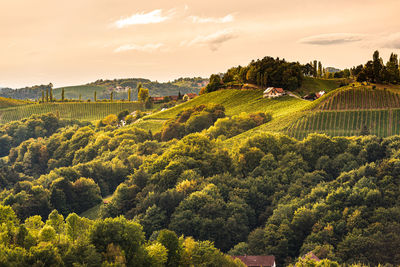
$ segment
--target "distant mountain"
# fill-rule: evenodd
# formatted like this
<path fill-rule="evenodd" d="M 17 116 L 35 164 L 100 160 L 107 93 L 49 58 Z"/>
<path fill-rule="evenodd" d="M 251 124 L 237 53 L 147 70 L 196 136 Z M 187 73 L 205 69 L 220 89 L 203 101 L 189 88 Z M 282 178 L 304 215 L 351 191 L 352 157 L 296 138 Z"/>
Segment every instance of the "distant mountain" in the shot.
<path fill-rule="evenodd" d="M 200 77 L 193 78 L 180 78 L 172 81 L 161 83 L 147 79 L 139 78 L 134 78 L 107 80 L 103 80 L 101 79 L 94 82 L 82 85 L 63 87 L 53 89 L 54 98 L 61 99 L 62 89 L 64 89 L 64 95 L 66 99 L 71 99 L 94 100 L 94 94 L 96 91 L 97 99 L 108 99 L 111 92 L 114 92 L 114 99 L 128 99 L 128 88 L 131 88 L 132 96 L 132 100 L 137 100 L 137 95 L 136 88 L 140 82 L 143 86 L 143 87 L 148 88 L 151 96 L 161 96 L 178 95 L 179 91 L 181 94 L 190 93 L 199 93 L 200 89 L 208 84 L 208 80 Z M 42 97 L 42 92 L 46 92 L 50 85 L 38 85 L 34 86 L 17 89 L 4 88 L 0 89 L 0 97 L 5 97 L 17 99 L 30 99 L 35 100 Z"/>
<path fill-rule="evenodd" d="M 334 73 L 342 71 L 341 70 L 334 67 L 326 67 L 325 70 L 330 73 Z"/>

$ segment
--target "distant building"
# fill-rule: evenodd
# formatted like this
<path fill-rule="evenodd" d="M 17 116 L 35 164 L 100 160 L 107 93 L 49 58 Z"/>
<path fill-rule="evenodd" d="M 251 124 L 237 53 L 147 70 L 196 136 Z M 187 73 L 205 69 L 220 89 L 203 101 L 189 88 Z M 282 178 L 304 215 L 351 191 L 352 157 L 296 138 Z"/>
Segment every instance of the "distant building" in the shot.
<path fill-rule="evenodd" d="M 317 99 L 321 97 L 325 94 L 325 91 L 321 91 L 316 93 L 315 92 L 316 99 Z"/>
<path fill-rule="evenodd" d="M 303 259 L 307 259 L 305 258 L 311 259 L 317 262 L 322 261 L 312 252 L 310 252 L 306 254 L 301 257 Z"/>
<path fill-rule="evenodd" d="M 286 94 L 283 88 L 268 87 L 263 93 L 263 98 L 274 98 L 282 96 Z"/>
<path fill-rule="evenodd" d="M 240 259 L 246 266 L 257 267 L 276 267 L 275 258 L 274 256 L 255 256 L 246 255 L 242 256 L 231 256 L 235 259 Z"/>
<path fill-rule="evenodd" d="M 192 99 L 198 96 L 196 93 L 187 93 L 183 96 L 183 100 L 187 101 Z"/>
<path fill-rule="evenodd" d="M 164 97 L 151 97 L 152 102 L 155 103 L 160 103 L 164 102 Z"/>
<path fill-rule="evenodd" d="M 112 92 L 110 91 L 117 92 L 127 92 L 130 88 L 131 90 L 131 88 L 127 86 L 128 87 L 117 86 L 115 87 L 108 87 L 108 89 L 107 87 L 108 91 Z"/>

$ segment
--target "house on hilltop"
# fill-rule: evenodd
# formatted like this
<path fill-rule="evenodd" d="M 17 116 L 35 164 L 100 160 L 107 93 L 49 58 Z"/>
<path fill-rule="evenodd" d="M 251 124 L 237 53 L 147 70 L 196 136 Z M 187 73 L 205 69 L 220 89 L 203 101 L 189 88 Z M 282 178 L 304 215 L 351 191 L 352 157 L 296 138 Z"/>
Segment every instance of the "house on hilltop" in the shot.
<path fill-rule="evenodd" d="M 286 94 L 286 93 L 283 88 L 268 87 L 263 93 L 263 98 L 274 98 L 282 96 Z"/>
<path fill-rule="evenodd" d="M 275 258 L 274 256 L 253 256 L 246 255 L 242 256 L 232 256 L 232 258 L 241 260 L 246 266 L 253 267 L 276 267 Z"/>

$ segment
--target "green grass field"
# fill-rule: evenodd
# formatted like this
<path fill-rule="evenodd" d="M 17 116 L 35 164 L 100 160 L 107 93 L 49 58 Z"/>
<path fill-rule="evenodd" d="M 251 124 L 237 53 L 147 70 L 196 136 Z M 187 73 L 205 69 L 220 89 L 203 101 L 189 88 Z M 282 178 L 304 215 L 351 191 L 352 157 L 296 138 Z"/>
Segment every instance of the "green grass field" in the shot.
<path fill-rule="evenodd" d="M 322 90 L 326 92 L 329 92 L 337 88 L 339 88 L 344 81 L 344 79 L 325 79 L 309 77 L 304 77 L 304 79 L 301 87 L 299 89 L 295 90 L 302 96 L 306 95 L 310 93 L 317 92 Z"/>
<path fill-rule="evenodd" d="M 54 113 L 59 114 L 60 118 L 69 119 L 87 120 L 89 121 L 101 119 L 110 114 L 116 114 L 126 109 L 132 112 L 133 110 L 143 109 L 143 105 L 137 102 L 72 102 L 68 103 L 55 103 L 33 104 L 0 109 L 0 123 L 4 123 L 28 117 L 34 114 L 43 114 L 51 112 Z"/>
<path fill-rule="evenodd" d="M 262 98 L 262 90 L 243 90 L 229 89 L 227 90 L 221 90 L 197 97 L 189 101 L 164 111 L 155 113 L 145 117 L 137 123 L 137 126 L 147 130 L 151 129 L 153 132 L 158 131 L 161 129 L 163 123 L 167 120 L 174 117 L 183 110 L 197 105 L 206 104 L 222 104 L 225 108 L 227 117 L 239 114 L 243 112 L 249 113 L 256 112 L 271 112 L 274 117 L 284 116 L 303 108 L 310 102 L 289 96 L 282 97 L 278 99 L 266 99 Z"/>
<path fill-rule="evenodd" d="M 0 109 L 3 108 L 5 108 L 17 106 L 24 105 L 28 104 L 28 102 L 20 100 L 13 99 L 9 98 L 0 97 Z"/>

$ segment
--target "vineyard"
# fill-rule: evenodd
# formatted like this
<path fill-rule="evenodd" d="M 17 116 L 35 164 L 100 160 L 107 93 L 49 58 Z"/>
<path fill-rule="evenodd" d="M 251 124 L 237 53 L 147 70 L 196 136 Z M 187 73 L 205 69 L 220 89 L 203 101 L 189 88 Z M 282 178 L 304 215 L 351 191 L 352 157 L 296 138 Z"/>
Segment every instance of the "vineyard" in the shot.
<path fill-rule="evenodd" d="M 311 133 L 324 133 L 330 136 L 356 136 L 361 134 L 362 130 L 367 131 L 363 134 L 370 134 L 383 137 L 387 136 L 400 134 L 400 109 L 388 109 L 386 110 L 365 110 L 343 111 L 321 111 L 307 114 L 298 120 L 286 129 L 287 134 L 298 139 L 302 139 Z"/>
<path fill-rule="evenodd" d="M 6 108 L 16 106 L 23 105 L 27 104 L 27 102 L 20 100 L 13 99 L 9 98 L 0 97 L 0 108 Z"/>
<path fill-rule="evenodd" d="M 348 88 L 333 91 L 325 97 L 320 100 L 314 101 L 317 102 L 313 105 L 315 110 L 344 110 L 377 109 L 400 108 L 400 95 L 397 91 L 393 90 L 379 89 L 374 89 L 370 86 L 358 86 L 356 87 L 346 87 Z"/>
<path fill-rule="evenodd" d="M 68 119 L 89 120 L 98 120 L 110 114 L 116 114 L 125 109 L 131 111 L 143 109 L 143 105 L 137 102 L 91 102 L 93 103 L 86 102 L 82 103 L 76 102 L 70 103 L 57 103 L 35 104 L 0 109 L 0 123 L 4 123 L 28 117 L 33 114 L 42 114 L 51 112 L 54 113 L 59 114 L 60 118 Z"/>
<path fill-rule="evenodd" d="M 330 136 L 354 136 L 362 134 L 370 134 L 383 137 L 400 134 L 400 95 L 397 90 L 384 88 L 376 89 L 371 86 L 355 85 L 332 91 L 320 99 L 310 104 L 299 118 L 289 125 L 284 132 L 293 137 L 301 139 L 312 133 L 324 133 Z"/>

